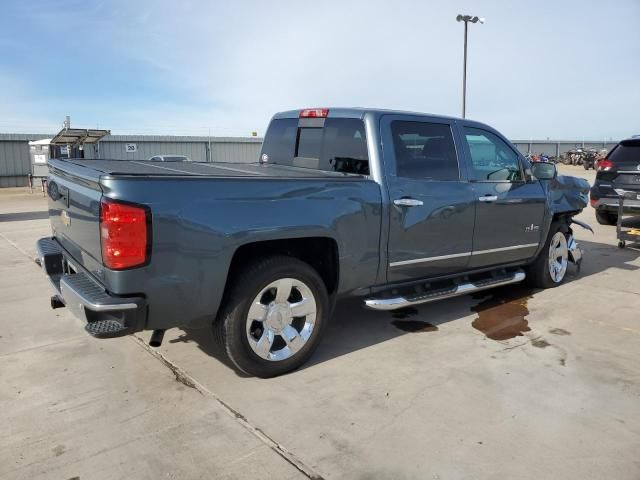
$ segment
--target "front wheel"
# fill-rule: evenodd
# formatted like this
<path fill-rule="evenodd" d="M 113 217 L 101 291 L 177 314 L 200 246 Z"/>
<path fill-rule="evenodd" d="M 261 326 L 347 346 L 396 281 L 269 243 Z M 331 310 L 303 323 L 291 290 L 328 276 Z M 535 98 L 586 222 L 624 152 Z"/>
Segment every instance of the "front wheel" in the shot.
<path fill-rule="evenodd" d="M 272 256 L 255 262 L 238 273 L 232 281 L 230 291 L 214 325 L 214 331 L 218 341 L 222 343 L 229 358 L 237 368 L 247 374 L 265 378 L 280 375 L 297 368 L 307 361 L 317 346 L 323 329 L 328 320 L 330 308 L 326 287 L 320 276 L 310 265 L 295 258 L 283 256 Z"/>
<path fill-rule="evenodd" d="M 552 288 L 561 284 L 564 280 L 568 268 L 569 254 L 567 238 L 567 234 L 562 231 L 562 225 L 558 223 L 554 223 L 551 227 L 544 247 L 536 259 L 527 269 L 527 279 L 529 284 L 537 288 Z"/>

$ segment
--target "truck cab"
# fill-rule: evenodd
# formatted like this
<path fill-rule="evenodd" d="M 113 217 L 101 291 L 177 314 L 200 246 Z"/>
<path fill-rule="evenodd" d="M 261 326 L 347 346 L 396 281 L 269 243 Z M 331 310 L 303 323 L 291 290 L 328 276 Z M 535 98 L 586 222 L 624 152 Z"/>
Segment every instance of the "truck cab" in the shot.
<path fill-rule="evenodd" d="M 381 282 L 399 282 L 527 260 L 535 255 L 546 232 L 545 224 L 547 195 L 540 181 L 531 175 L 528 163 L 511 143 L 489 126 L 476 122 L 446 117 L 388 111 L 372 111 L 351 109 L 313 109 L 280 113 L 274 117 L 267 132 L 261 155 L 262 162 L 369 176 L 380 185 L 384 196 L 385 226 L 382 230 Z"/>

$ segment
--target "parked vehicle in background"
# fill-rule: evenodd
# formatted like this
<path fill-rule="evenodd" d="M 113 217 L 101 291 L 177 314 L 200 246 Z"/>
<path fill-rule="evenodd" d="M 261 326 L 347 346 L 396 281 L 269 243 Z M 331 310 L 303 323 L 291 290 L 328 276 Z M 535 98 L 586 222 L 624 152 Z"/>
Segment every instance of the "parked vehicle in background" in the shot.
<path fill-rule="evenodd" d="M 551 162 L 551 161 L 550 157 L 545 155 L 546 154 L 534 154 L 528 153 L 525 157 L 528 161 L 532 163 L 535 162 Z"/>
<path fill-rule="evenodd" d="M 468 120 L 403 112 L 360 109 L 319 109 L 294 110 L 274 115 L 266 133 L 258 164 L 218 164 L 191 162 L 160 168 L 152 162 L 51 160 L 48 193 L 53 236 L 38 241 L 38 258 L 56 291 L 51 301 L 54 307 L 65 306 L 85 321 L 88 333 L 101 338 L 119 336 L 143 330 L 154 330 L 151 345 L 160 345 L 165 328 L 209 326 L 238 370 L 265 378 L 282 374 L 304 364 L 317 346 L 337 298 L 357 295 L 370 310 L 392 310 L 522 281 L 544 289 L 562 284 L 570 261 L 579 264 L 582 254 L 572 234 L 573 217 L 587 205 L 589 184 L 583 179 L 557 175 L 555 164 L 544 162 L 528 163 L 510 141 L 489 126 Z"/>
<path fill-rule="evenodd" d="M 593 167 L 596 170 L 598 170 L 599 164 L 600 161 L 606 158 L 608 151 L 607 149 L 602 149 L 597 152 Z"/>
<path fill-rule="evenodd" d="M 618 217 L 619 194 L 624 191 L 636 192 L 640 193 L 640 138 L 631 137 L 618 143 L 603 159 L 598 161 L 596 178 L 590 192 L 590 203 L 596 210 L 596 218 L 599 223 L 605 225 L 616 225 Z M 640 200 L 626 199 L 625 203 L 630 211 L 640 205 Z"/>
<path fill-rule="evenodd" d="M 582 148 L 578 148 L 578 149 L 571 150 L 568 152 L 569 164 L 574 165 L 581 165 L 583 162 L 585 157 L 585 153 L 583 149 Z"/>
<path fill-rule="evenodd" d="M 595 163 L 598 158 L 598 151 L 595 149 L 587 149 L 584 153 L 582 164 L 585 170 L 588 170 L 595 167 Z"/>
<path fill-rule="evenodd" d="M 157 155 L 150 158 L 149 161 L 160 162 L 190 162 L 192 161 L 189 157 L 181 155 Z"/>

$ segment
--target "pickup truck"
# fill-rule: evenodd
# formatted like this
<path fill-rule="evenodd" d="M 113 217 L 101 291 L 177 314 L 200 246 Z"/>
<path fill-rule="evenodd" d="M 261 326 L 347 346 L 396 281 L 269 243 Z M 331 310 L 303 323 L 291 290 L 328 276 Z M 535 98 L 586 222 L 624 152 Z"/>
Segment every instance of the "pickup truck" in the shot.
<path fill-rule="evenodd" d="M 522 281 L 544 289 L 562 284 L 570 261 L 579 264 L 582 254 L 572 234 L 573 217 L 587 205 L 589 184 L 580 178 L 558 176 L 554 163 L 528 163 L 515 147 L 492 127 L 474 121 L 415 113 L 367 109 L 321 108 L 276 113 L 267 130 L 260 156 L 254 164 L 93 160 L 50 160 L 47 187 L 52 236 L 38 240 L 38 261 L 53 284 L 52 308 L 65 306 L 84 321 L 87 333 L 103 339 L 153 329 L 150 345 L 159 346 L 166 328 L 210 328 L 236 367 L 247 374 L 269 378 L 295 369 L 307 360 L 317 346 L 337 298 L 357 295 L 370 310 L 392 310 Z"/>

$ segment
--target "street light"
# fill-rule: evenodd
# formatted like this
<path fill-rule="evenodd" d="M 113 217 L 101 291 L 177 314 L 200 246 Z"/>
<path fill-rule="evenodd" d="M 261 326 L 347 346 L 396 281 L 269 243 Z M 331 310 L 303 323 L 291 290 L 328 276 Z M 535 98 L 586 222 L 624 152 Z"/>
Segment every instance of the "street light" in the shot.
<path fill-rule="evenodd" d="M 464 49 L 463 72 L 463 89 L 462 112 L 462 117 L 465 118 L 466 114 L 466 81 L 467 59 L 467 43 L 468 23 L 478 23 L 484 24 L 485 20 L 483 17 L 474 16 L 468 15 L 463 15 L 459 14 L 455 19 L 459 22 L 464 22 Z"/>

